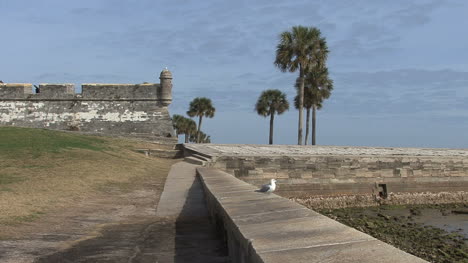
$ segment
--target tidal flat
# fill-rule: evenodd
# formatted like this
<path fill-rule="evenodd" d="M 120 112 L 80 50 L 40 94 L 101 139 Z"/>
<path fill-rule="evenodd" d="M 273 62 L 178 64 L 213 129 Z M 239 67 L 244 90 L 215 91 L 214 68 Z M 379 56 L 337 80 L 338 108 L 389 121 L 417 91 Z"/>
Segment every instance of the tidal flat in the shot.
<path fill-rule="evenodd" d="M 317 211 L 331 218 L 365 233 L 407 252 L 431 262 L 440 263 L 468 263 L 468 204 L 463 204 L 414 205 L 387 205 L 371 207 L 348 208 L 334 209 L 314 209 Z"/>

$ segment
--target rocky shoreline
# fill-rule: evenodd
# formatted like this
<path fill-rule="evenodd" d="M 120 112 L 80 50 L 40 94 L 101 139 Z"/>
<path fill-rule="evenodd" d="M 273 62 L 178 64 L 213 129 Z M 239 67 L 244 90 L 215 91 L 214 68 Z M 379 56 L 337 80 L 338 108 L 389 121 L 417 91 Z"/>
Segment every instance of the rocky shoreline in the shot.
<path fill-rule="evenodd" d="M 457 192 L 448 192 L 432 193 L 428 192 L 416 193 L 389 193 L 386 199 L 371 194 L 365 195 L 357 195 L 327 196 L 309 196 L 305 195 L 290 197 L 292 196 L 285 196 L 296 202 L 313 209 L 335 209 L 351 207 L 369 207 L 387 205 L 422 205 L 429 204 L 427 205 L 437 204 L 468 203 L 468 192 L 462 191 Z"/>
<path fill-rule="evenodd" d="M 468 203 L 453 204 L 411 205 L 383 205 L 371 207 L 361 207 L 333 209 L 312 207 L 310 202 L 307 206 L 329 217 L 342 223 L 357 229 L 374 237 L 430 262 L 439 263 L 468 263 L 468 239 L 459 233 L 446 231 L 442 229 L 418 222 L 417 218 L 425 209 L 438 210 L 443 215 L 447 215 L 453 211 L 464 212 L 468 211 Z M 399 213 L 395 213 L 398 208 Z"/>

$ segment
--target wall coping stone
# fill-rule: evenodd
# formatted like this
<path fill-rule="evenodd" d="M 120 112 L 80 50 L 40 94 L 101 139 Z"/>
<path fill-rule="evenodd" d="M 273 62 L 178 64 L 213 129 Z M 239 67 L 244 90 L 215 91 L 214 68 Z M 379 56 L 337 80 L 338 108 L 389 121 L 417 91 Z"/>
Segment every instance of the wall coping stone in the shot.
<path fill-rule="evenodd" d="M 415 148 L 393 147 L 375 147 L 353 146 L 318 146 L 278 145 L 259 145 L 249 144 L 245 145 L 237 144 L 184 144 L 185 148 L 191 151 L 200 153 L 212 157 L 294 157 L 327 156 L 349 156 L 372 157 L 438 157 L 468 157 L 468 149 L 432 148 Z"/>

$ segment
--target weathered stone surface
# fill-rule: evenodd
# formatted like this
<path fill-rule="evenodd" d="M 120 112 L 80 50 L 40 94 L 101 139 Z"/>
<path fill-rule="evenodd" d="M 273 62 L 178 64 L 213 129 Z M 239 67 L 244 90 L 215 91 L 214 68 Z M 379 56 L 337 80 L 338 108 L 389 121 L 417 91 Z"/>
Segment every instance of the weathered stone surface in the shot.
<path fill-rule="evenodd" d="M 182 152 L 179 150 L 159 149 L 135 149 L 135 151 L 146 155 L 148 157 L 155 157 L 172 159 L 181 158 L 182 156 Z"/>
<path fill-rule="evenodd" d="M 386 184 L 388 192 L 425 192 L 466 191 L 468 187 L 468 169 L 465 162 L 468 157 L 468 149 L 433 149 L 399 148 L 346 147 L 330 146 L 307 146 L 225 145 L 211 144 L 209 145 L 186 145 L 192 152 L 199 152 L 212 157 L 212 161 L 208 165 L 224 170 L 249 183 L 258 185 L 273 177 L 278 180 L 278 192 L 286 196 L 292 192 L 297 194 L 304 193 L 315 195 L 378 194 L 377 184 Z"/>
<path fill-rule="evenodd" d="M 171 137 L 176 141 L 171 119 L 167 107 L 172 100 L 171 92 L 172 86 L 170 72 L 163 70 L 161 80 L 165 83 L 159 84 L 82 84 L 82 94 L 75 94 L 73 84 L 39 84 L 40 93 L 32 93 L 32 84 L 0 84 L 0 125 L 34 128 L 42 128 L 114 135 L 142 137 Z"/>
<path fill-rule="evenodd" d="M 351 207 L 363 207 L 383 205 L 406 205 L 429 204 L 439 204 L 462 203 L 468 201 L 468 192 L 458 191 L 460 192 L 444 192 L 434 193 L 424 192 L 402 193 L 395 194 L 391 192 L 386 199 L 376 199 L 372 194 L 357 195 L 323 196 L 318 196 L 316 195 L 312 196 L 306 195 L 301 197 L 300 193 L 296 194 L 293 190 L 288 194 L 293 200 L 308 207 L 312 207 L 322 209 L 333 209 Z"/>
<path fill-rule="evenodd" d="M 253 157 L 257 157 L 261 156 L 268 159 L 273 156 L 283 158 L 288 158 L 298 156 L 331 156 L 332 158 L 338 156 L 348 156 L 349 160 L 353 160 L 355 156 L 362 156 L 364 161 L 375 162 L 375 158 L 381 161 L 392 162 L 394 157 L 401 157 L 402 161 L 412 163 L 416 161 L 418 156 L 463 157 L 468 157 L 468 149 L 454 149 L 432 148 L 394 148 L 386 147 L 330 146 L 309 146 L 287 145 L 253 145 L 204 144 L 200 145 L 185 145 L 190 149 L 208 154 L 211 156 L 229 156 L 233 159 L 234 156 Z"/>
<path fill-rule="evenodd" d="M 261 257 L 264 262 L 279 263 L 290 262 L 291 257 L 296 262 L 320 263 L 324 262 L 331 263 L 353 263 L 357 262 L 364 263 L 373 263 L 377 262 L 382 263 L 392 263 L 399 262 L 403 263 L 422 262 L 427 262 L 412 255 L 405 253 L 385 243 L 378 241 L 366 241 L 358 242 L 340 243 L 332 244 L 326 247 L 320 246 L 314 246 L 305 248 L 301 248 L 288 251 L 283 250 L 260 253 L 259 257 Z"/>
<path fill-rule="evenodd" d="M 7 99 L 14 98 L 24 98 L 29 95 L 32 94 L 32 84 L 18 83 L 0 83 L 0 98 L 9 98 Z"/>
<path fill-rule="evenodd" d="M 174 137 L 172 123 L 167 108 L 158 107 L 154 102 L 144 101 L 86 101 L 80 100 L 58 101 L 2 101 L 0 98 L 0 125 L 34 128 L 41 128 L 76 131 L 107 134 L 130 135 L 146 134 L 150 135 L 166 137 Z"/>
<path fill-rule="evenodd" d="M 370 236 L 353 229 L 295 203 L 274 194 L 267 194 L 255 192 L 256 188 L 224 172 L 211 168 L 197 168 L 204 189 L 209 211 L 216 223 L 226 235 L 230 255 L 232 262 L 376 262 L 427 262 L 375 239 Z M 230 189 L 225 186 L 243 190 L 237 194 L 225 194 Z"/>

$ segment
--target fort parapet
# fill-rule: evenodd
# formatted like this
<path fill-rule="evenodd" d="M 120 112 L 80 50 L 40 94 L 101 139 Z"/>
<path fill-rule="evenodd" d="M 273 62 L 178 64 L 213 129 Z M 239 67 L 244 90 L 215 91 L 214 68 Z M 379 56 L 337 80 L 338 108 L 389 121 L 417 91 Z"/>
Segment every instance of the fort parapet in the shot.
<path fill-rule="evenodd" d="M 156 139 L 175 140 L 171 119 L 167 108 L 172 101 L 172 75 L 170 71 L 164 69 L 160 75 L 160 83 L 136 84 L 82 84 L 82 93 L 75 93 L 75 84 L 39 84 L 37 92 L 33 92 L 33 85 L 20 83 L 0 83 L 0 125 L 61 130 L 79 131 L 89 133 L 140 137 Z"/>

